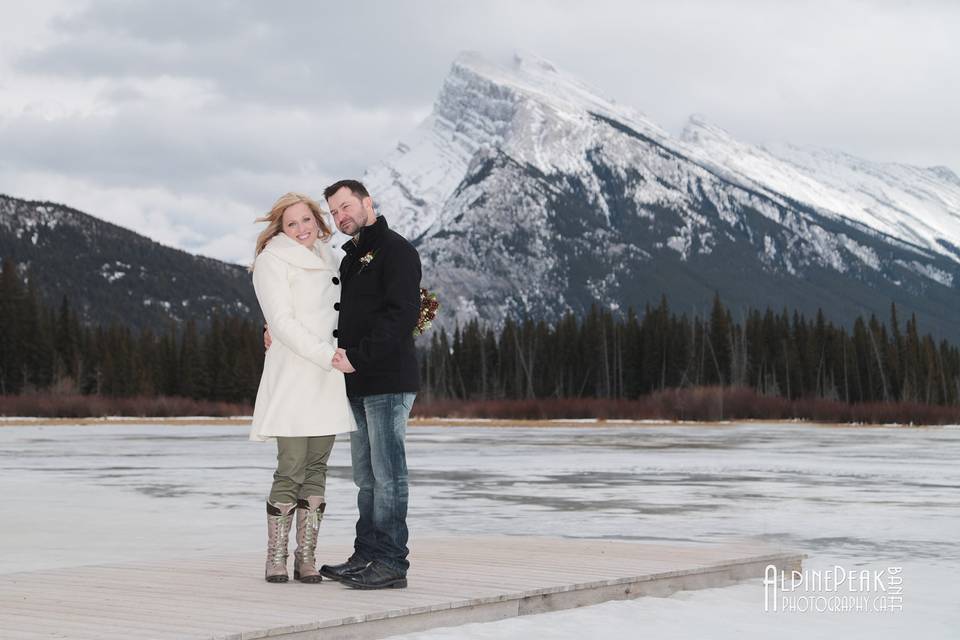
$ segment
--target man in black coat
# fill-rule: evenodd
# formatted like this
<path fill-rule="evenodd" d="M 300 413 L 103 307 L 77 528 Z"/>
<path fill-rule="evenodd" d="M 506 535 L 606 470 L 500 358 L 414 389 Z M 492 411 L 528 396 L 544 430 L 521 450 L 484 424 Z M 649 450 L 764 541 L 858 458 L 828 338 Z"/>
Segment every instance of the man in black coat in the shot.
<path fill-rule="evenodd" d="M 364 185 L 355 180 L 341 180 L 323 192 L 336 226 L 353 238 L 342 247 L 347 253 L 340 265 L 340 277 L 333 280 L 342 287 L 339 306 L 340 313 L 336 335 L 339 346 L 333 365 L 346 374 L 346 389 L 359 428 L 351 434 L 352 475 L 358 488 L 358 517 L 353 555 L 343 564 L 321 566 L 321 574 L 355 588 L 368 589 L 406 587 L 408 530 L 406 523 L 408 500 L 408 478 L 404 443 L 407 420 L 420 384 L 413 333 L 419 319 L 421 266 L 418 253 L 406 239 L 388 228 L 385 218 L 375 213 L 372 200 Z"/>

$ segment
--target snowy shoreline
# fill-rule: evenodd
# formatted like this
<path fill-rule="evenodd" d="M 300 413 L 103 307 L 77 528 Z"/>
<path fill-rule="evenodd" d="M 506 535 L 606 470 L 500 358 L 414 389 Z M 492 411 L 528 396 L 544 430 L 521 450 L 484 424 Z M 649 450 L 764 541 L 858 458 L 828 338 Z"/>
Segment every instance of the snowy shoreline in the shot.
<path fill-rule="evenodd" d="M 624 427 L 662 427 L 666 426 L 709 427 L 747 425 L 764 425 L 807 426 L 833 428 L 908 428 L 959 429 L 960 425 L 949 425 L 905 423 L 846 423 L 805 421 L 800 419 L 776 420 L 755 419 L 749 420 L 700 421 L 690 420 L 677 421 L 645 419 L 641 420 L 581 418 L 539 420 L 524 419 L 418 417 L 410 419 L 409 426 L 414 427 L 471 427 L 504 428 L 558 427 L 585 428 Z M 37 426 L 70 426 L 75 427 L 113 425 L 165 425 L 173 427 L 194 426 L 242 426 L 251 424 L 252 416 L 213 417 L 209 416 L 152 417 L 111 416 L 96 418 L 62 418 L 19 416 L 0 416 L 0 427 Z"/>

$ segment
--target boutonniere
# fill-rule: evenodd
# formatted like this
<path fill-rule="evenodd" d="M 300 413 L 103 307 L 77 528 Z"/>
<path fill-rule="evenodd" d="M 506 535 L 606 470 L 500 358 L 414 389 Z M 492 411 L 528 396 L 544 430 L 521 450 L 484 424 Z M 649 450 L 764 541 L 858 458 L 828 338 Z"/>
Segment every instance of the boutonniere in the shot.
<path fill-rule="evenodd" d="M 365 254 L 358 259 L 361 264 L 360 272 L 365 268 L 374 260 L 376 251 L 370 251 Z"/>

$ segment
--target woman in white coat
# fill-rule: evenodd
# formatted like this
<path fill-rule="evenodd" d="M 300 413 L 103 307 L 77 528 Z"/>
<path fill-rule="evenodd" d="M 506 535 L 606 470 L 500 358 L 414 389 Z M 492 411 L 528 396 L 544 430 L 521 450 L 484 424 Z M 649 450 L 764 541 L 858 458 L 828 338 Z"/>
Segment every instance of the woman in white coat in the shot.
<path fill-rule="evenodd" d="M 294 563 L 294 578 L 304 582 L 321 582 L 321 577 L 316 568 L 315 551 L 319 524 L 324 512 L 327 462 L 337 433 L 351 432 L 357 428 L 346 395 L 344 374 L 332 366 L 336 355 L 336 333 L 340 294 L 337 262 L 328 244 L 331 234 L 318 204 L 303 194 L 289 193 L 278 199 L 268 214 L 257 221 L 269 223 L 257 240 L 253 279 L 256 294 L 273 340 L 265 356 L 264 367 L 256 399 L 250 439 L 257 441 L 276 440 L 278 452 L 273 484 L 267 501 L 268 543 L 265 577 L 268 582 L 287 582 L 288 535 L 295 512 L 297 523 L 297 546 Z"/>

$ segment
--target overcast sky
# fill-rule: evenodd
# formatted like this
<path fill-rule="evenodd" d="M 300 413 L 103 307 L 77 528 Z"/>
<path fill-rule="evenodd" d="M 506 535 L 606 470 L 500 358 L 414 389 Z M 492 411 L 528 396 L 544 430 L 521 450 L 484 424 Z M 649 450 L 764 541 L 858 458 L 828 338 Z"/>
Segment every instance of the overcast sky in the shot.
<path fill-rule="evenodd" d="M 0 194 L 61 202 L 124 226 L 169 245 L 243 264 L 251 260 L 254 219 L 285 191 L 298 190 L 320 196 L 323 186 L 338 178 L 358 176 L 426 116 L 454 57 L 467 48 L 504 61 L 516 50 L 537 54 L 596 88 L 601 95 L 635 107 L 675 134 L 693 112 L 749 142 L 782 141 L 835 148 L 875 160 L 947 166 L 960 174 L 960 1 L 803 2 L 734 0 L 604 1 L 473 0 L 312 2 L 212 1 L 32 0 L 0 8 Z"/>

